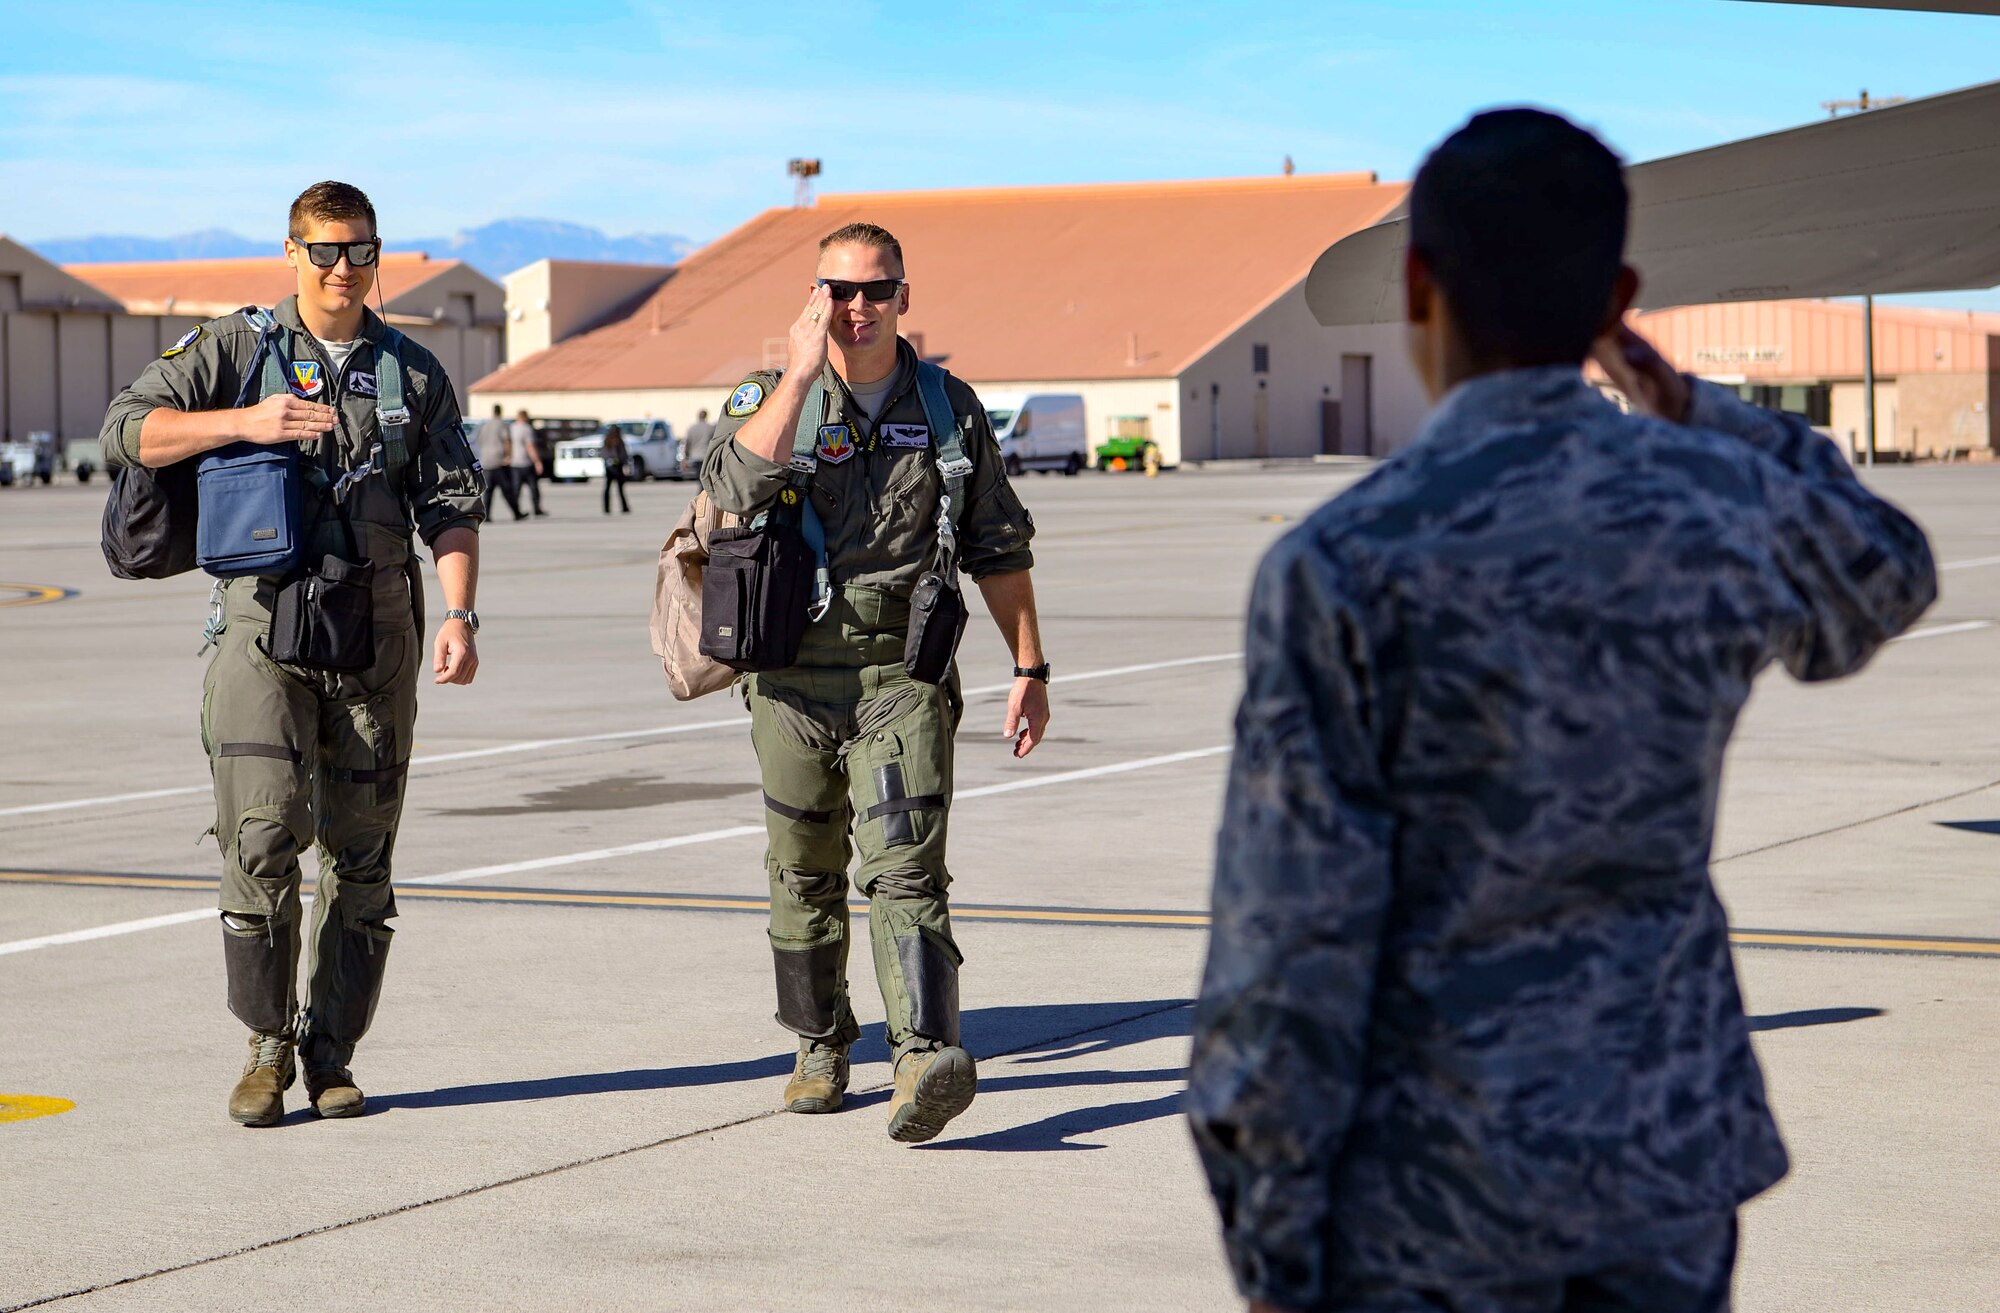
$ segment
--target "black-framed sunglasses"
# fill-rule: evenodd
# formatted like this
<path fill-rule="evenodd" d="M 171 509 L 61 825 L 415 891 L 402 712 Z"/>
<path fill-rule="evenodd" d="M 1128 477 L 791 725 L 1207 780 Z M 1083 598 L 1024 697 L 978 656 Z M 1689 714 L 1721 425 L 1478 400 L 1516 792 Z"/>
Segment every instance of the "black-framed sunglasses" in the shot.
<path fill-rule="evenodd" d="M 835 279 L 816 278 L 816 286 L 827 288 L 833 301 L 844 304 L 850 302 L 859 290 L 870 303 L 882 303 L 891 300 L 905 283 L 904 279 L 882 279 L 859 282 Z"/>
<path fill-rule="evenodd" d="M 302 243 L 312 265 L 321 268 L 334 268 L 344 253 L 352 267 L 367 267 L 376 264 L 381 248 L 381 241 L 378 237 L 359 241 L 339 242 L 318 242 Z"/>

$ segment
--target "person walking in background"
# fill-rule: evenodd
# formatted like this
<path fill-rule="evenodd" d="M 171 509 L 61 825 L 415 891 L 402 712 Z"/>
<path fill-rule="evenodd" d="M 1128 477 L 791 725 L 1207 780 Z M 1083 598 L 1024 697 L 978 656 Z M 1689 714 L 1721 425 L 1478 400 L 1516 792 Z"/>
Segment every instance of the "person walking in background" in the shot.
<path fill-rule="evenodd" d="M 509 427 L 509 464 L 517 507 L 524 500 L 532 500 L 532 515 L 545 516 L 538 484 L 546 470 L 537 444 L 537 435 L 526 410 L 521 409 Z"/>
<path fill-rule="evenodd" d="M 625 489 L 628 453 L 621 429 L 616 423 L 607 425 L 601 449 L 605 480 L 603 495 L 604 514 L 610 514 L 612 493 L 615 486 L 622 514 L 631 512 Z"/>
<path fill-rule="evenodd" d="M 492 406 L 492 414 L 480 422 L 475 435 L 480 464 L 485 483 L 485 508 L 487 517 L 491 517 L 494 494 L 497 490 L 512 512 L 515 520 L 526 518 L 520 510 L 509 461 L 509 431 L 501 405 Z"/>
<path fill-rule="evenodd" d="M 714 426 L 706 409 L 700 409 L 695 424 L 689 428 L 680 448 L 680 471 L 684 478 L 698 472 L 706 456 L 713 438 Z"/>
<path fill-rule="evenodd" d="M 1261 562 L 1247 618 L 1246 680 L 1216 861 L 1212 939 L 1195 1020 L 1188 1111 L 1239 1288 L 1259 1310 L 1713 1313 L 1729 1308 L 1739 1207 L 1788 1171 L 1733 972 L 1726 916 L 1708 872 L 1724 751 L 1759 670 L 1776 660 L 1803 681 L 1848 675 L 1921 615 L 1936 593 L 1933 559 L 1921 529 L 1859 483 L 1841 452 L 1800 418 L 1749 406 L 1724 387 L 1683 377 L 1622 322 L 1639 280 L 1622 262 L 1629 202 L 1619 160 L 1590 133 L 1541 110 L 1481 113 L 1424 161 L 1411 190 L 1405 293 L 1411 357 L 1436 408 L 1413 443 L 1285 536 Z M 1593 354 L 1635 407 L 1623 415 L 1580 372 Z"/>

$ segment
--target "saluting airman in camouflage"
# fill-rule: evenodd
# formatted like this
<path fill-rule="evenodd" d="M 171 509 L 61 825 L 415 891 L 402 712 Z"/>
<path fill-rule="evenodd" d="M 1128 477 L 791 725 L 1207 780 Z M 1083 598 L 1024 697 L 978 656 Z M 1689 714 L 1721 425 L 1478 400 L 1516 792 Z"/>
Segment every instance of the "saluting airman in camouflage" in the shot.
<path fill-rule="evenodd" d="M 730 395 L 703 467 L 703 485 L 721 509 L 746 516 L 768 509 L 787 488 L 801 414 L 821 387 L 809 498 L 823 528 L 834 594 L 827 614 L 809 627 L 795 666 L 750 677 L 747 691 L 767 808 L 771 926 L 780 1024 L 802 1037 L 784 1105 L 797 1113 L 837 1110 L 848 1080 L 848 1049 L 859 1033 L 846 993 L 848 861 L 859 848 L 858 886 L 867 898 L 875 970 L 885 1003 L 896 1079 L 888 1132 L 900 1142 L 926 1141 L 969 1104 L 977 1087 L 973 1058 L 959 1045 L 958 948 L 949 923 L 945 851 L 955 733 L 963 706 L 955 669 L 940 686 L 914 681 L 903 668 L 912 587 L 939 558 L 940 435 L 932 432 L 919 394 L 917 356 L 896 328 L 910 301 L 900 246 L 888 232 L 856 223 L 830 234 L 821 244 L 817 283 L 790 334 L 788 368 L 752 374 Z M 958 537 L 957 564 L 977 582 L 1017 665 L 1004 727 L 1023 757 L 1040 741 L 1048 721 L 1047 665 L 1042 654 L 1030 578 L 1032 522 L 1008 482 L 985 411 L 970 387 L 947 377 L 945 394 L 971 469 Z"/>
<path fill-rule="evenodd" d="M 409 421 L 397 458 L 384 457 L 377 392 L 384 365 L 385 324 L 365 307 L 381 251 L 372 204 L 359 188 L 329 181 L 307 189 L 292 206 L 286 249 L 299 289 L 270 312 L 252 308 L 195 327 L 114 400 L 103 424 L 103 447 L 111 465 L 165 467 L 232 443 L 302 444 L 301 467 L 322 476 L 304 487 L 305 561 L 358 554 L 372 562 L 374 662 L 360 673 L 333 673 L 276 663 L 268 647 L 278 576 L 233 577 L 221 593 L 202 705 L 201 733 L 215 783 L 217 838 L 224 860 L 220 899 L 230 1010 L 251 1029 L 249 1061 L 228 1102 L 231 1118 L 248 1126 L 274 1125 L 300 1060 L 313 1110 L 323 1117 L 356 1116 L 365 1104 L 347 1064 L 374 1015 L 393 931 L 390 868 L 413 737 L 422 637 L 422 587 L 410 541 L 412 528 L 431 546 L 447 608 L 432 650 L 436 683 L 468 684 L 475 674 L 477 529 L 484 515 L 477 462 L 463 440 L 452 383 L 432 354 L 404 337 L 396 348 Z M 273 315 L 289 385 L 253 406 L 236 407 L 242 382 L 255 371 L 264 316 Z M 322 864 L 313 920 L 310 987 L 297 1018 L 296 977 L 301 948 L 300 855 L 317 844 Z"/>
<path fill-rule="evenodd" d="M 1595 138 L 1555 116 L 1520 109 L 1481 115 L 1437 149 L 1414 183 L 1406 274 L 1412 355 L 1438 407 L 1412 445 L 1284 538 L 1261 564 L 1248 616 L 1247 677 L 1218 852 L 1212 944 L 1197 1013 L 1189 1111 L 1238 1285 L 1258 1308 L 1532 1313 L 1592 1309 L 1701 1313 L 1728 1308 L 1738 1206 L 1788 1170 L 1743 1016 L 1722 909 L 1707 871 L 1724 749 L 1758 671 L 1774 660 L 1807 681 L 1852 673 L 1933 600 L 1933 562 L 1921 530 L 1858 483 L 1837 448 L 1797 418 L 1749 407 L 1723 388 L 1682 378 L 1621 323 L 1637 280 L 1621 263 L 1628 203 L 1618 160 Z M 1578 369 L 1592 349 L 1641 414 L 1623 415 Z"/>

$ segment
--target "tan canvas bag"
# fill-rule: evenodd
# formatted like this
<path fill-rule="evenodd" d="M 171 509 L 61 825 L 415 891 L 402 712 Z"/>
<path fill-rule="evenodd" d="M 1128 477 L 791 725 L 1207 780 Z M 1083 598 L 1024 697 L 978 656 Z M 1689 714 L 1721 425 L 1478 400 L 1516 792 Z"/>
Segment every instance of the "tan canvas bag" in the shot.
<path fill-rule="evenodd" d="M 670 691 L 677 700 L 688 700 L 730 687 L 739 673 L 700 652 L 703 571 L 708 559 L 708 540 L 715 530 L 740 524 L 743 517 L 717 510 L 704 490 L 691 501 L 661 549 L 650 626 L 653 652 L 661 659 Z"/>

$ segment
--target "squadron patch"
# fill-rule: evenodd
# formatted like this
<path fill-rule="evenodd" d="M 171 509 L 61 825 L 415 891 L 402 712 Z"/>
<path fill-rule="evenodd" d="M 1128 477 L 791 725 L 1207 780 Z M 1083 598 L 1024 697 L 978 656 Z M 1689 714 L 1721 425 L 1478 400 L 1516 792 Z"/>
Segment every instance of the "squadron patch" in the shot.
<path fill-rule="evenodd" d="M 291 390 L 300 397 L 310 398 L 318 395 L 324 390 L 325 384 L 320 363 L 316 361 L 293 361 L 291 365 Z"/>
<path fill-rule="evenodd" d="M 725 415 L 734 418 L 740 418 L 755 413 L 765 396 L 763 385 L 755 380 L 743 382 L 732 395 L 725 409 Z"/>
<path fill-rule="evenodd" d="M 172 359 L 183 353 L 193 345 L 199 338 L 204 330 L 198 324 L 181 337 L 171 346 L 162 353 L 162 359 Z"/>
<path fill-rule="evenodd" d="M 923 449 L 929 447 L 929 431 L 927 426 L 891 424 L 883 426 L 881 431 L 886 445 L 891 448 L 906 448 Z"/>
<path fill-rule="evenodd" d="M 852 427 L 847 423 L 820 426 L 816 454 L 819 459 L 835 465 L 844 462 L 854 455 L 856 449 Z"/>
<path fill-rule="evenodd" d="M 345 386 L 347 390 L 359 396 L 374 398 L 378 397 L 378 387 L 375 373 L 354 369 L 347 374 Z"/>

